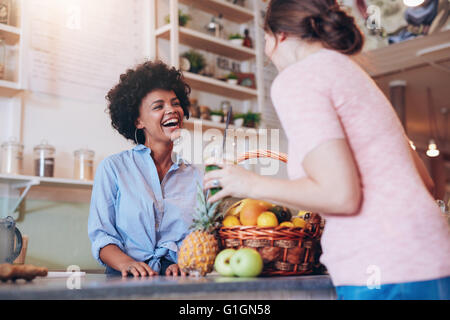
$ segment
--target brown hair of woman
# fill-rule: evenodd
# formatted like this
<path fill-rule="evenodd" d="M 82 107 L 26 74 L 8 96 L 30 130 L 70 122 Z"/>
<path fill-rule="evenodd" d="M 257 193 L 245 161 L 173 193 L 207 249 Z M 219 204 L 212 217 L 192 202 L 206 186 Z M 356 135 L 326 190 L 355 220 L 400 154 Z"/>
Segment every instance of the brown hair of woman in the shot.
<path fill-rule="evenodd" d="M 336 0 L 271 0 L 268 6 L 264 26 L 264 30 L 269 33 L 276 34 L 283 33 L 313 42 L 320 41 L 324 47 L 335 50 L 344 54 L 351 55 L 358 53 L 362 49 L 364 42 L 363 34 L 357 26 L 353 17 L 352 17 L 342 10 Z"/>

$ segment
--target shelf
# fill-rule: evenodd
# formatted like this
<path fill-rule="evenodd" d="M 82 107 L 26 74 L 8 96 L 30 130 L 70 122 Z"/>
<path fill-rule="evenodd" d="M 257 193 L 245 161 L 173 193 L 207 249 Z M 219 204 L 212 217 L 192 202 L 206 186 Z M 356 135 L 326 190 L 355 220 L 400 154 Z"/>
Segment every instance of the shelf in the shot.
<path fill-rule="evenodd" d="M 356 62 L 362 66 L 372 77 L 379 77 L 388 75 L 414 68 L 425 66 L 430 62 L 437 63 L 448 60 L 450 60 L 450 48 L 449 44 L 450 38 L 450 30 L 448 30 L 427 36 L 419 37 L 415 39 L 409 40 L 396 44 L 362 53 L 354 58 Z"/>
<path fill-rule="evenodd" d="M 0 97 L 12 97 L 22 91 L 22 89 L 20 89 L 20 87 L 19 83 L 5 80 L 0 80 Z"/>
<path fill-rule="evenodd" d="M 180 2 L 187 5 L 192 6 L 197 9 L 216 15 L 222 14 L 225 19 L 235 22 L 240 24 L 249 22 L 250 20 L 254 19 L 254 15 L 252 11 L 246 8 L 236 5 L 230 3 L 223 0 L 180 0 Z"/>
<path fill-rule="evenodd" d="M 188 72 L 182 72 L 187 82 L 191 87 L 193 89 L 211 93 L 235 99 L 242 100 L 249 100 L 257 98 L 257 90 L 238 85 L 231 85 L 226 82 L 212 78 Z"/>
<path fill-rule="evenodd" d="M 82 189 L 91 189 L 93 185 L 93 181 L 85 181 L 72 179 L 56 178 L 40 177 L 34 176 L 16 175 L 0 174 L 0 183 L 4 183 L 19 187 L 24 184 L 32 182 L 36 185 L 42 186 L 55 187 L 60 187 Z"/>
<path fill-rule="evenodd" d="M 20 38 L 21 32 L 19 28 L 4 24 L 0 24 L 0 38 L 5 39 L 6 43 L 9 45 L 13 45 L 19 42 Z"/>
<path fill-rule="evenodd" d="M 218 123 L 213 121 L 200 119 L 196 118 L 191 118 L 187 120 L 185 118 L 183 121 L 185 129 L 193 130 L 195 124 L 201 124 L 203 130 L 214 129 L 218 129 L 224 132 L 226 125 L 225 123 Z M 254 129 L 256 128 L 242 127 L 236 127 L 230 124 L 227 130 L 231 130 L 241 133 L 238 135 L 242 134 L 248 136 L 259 135 L 264 134 L 264 130 Z"/>
<path fill-rule="evenodd" d="M 16 193 L 19 192 L 19 189 L 23 189 L 18 197 L 18 199 L 10 210 L 8 204 L 8 215 L 14 216 L 16 212 L 18 212 L 19 207 L 22 202 L 26 197 L 28 193 L 33 186 L 39 186 L 56 187 L 65 188 L 88 189 L 92 189 L 93 183 L 92 181 L 84 181 L 69 179 L 53 178 L 30 176 L 20 175 L 16 175 L 0 174 L 0 184 L 8 184 L 10 189 L 14 189 Z"/>
<path fill-rule="evenodd" d="M 179 42 L 188 46 L 207 51 L 239 61 L 243 61 L 256 58 L 256 54 L 255 50 L 242 46 L 233 45 L 231 42 L 184 27 L 179 27 Z M 156 37 L 168 40 L 170 39 L 170 25 L 165 25 L 156 31 Z"/>

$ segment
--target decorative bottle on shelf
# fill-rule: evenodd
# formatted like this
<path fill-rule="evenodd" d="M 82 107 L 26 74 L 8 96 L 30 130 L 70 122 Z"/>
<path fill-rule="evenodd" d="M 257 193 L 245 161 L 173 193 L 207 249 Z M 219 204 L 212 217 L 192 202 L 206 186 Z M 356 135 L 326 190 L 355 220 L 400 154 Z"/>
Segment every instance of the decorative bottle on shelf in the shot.
<path fill-rule="evenodd" d="M 252 40 L 249 35 L 249 29 L 245 29 L 244 33 L 245 35 L 243 43 L 243 46 L 250 48 L 253 48 L 253 45 Z"/>
<path fill-rule="evenodd" d="M 5 42 L 4 40 L 0 38 L 0 80 L 4 80 L 5 79 L 5 75 L 6 57 L 6 47 Z"/>

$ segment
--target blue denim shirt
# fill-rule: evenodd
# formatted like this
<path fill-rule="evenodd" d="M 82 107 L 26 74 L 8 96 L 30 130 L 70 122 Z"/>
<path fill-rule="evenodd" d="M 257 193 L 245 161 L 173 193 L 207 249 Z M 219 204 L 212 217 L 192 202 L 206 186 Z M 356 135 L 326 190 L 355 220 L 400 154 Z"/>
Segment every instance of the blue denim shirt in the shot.
<path fill-rule="evenodd" d="M 101 265 L 106 266 L 99 257 L 100 250 L 107 245 L 115 244 L 126 254 L 137 261 L 145 261 L 149 260 L 148 265 L 158 273 L 161 267 L 160 259 L 164 257 L 176 263 L 178 249 L 189 231 L 196 203 L 196 191 L 197 183 L 202 184 L 202 179 L 198 169 L 181 159 L 174 163 L 160 183 L 155 163 L 150 155 L 152 150 L 143 145 L 138 145 L 134 148 L 108 157 L 101 162 L 97 169 L 92 194 L 88 224 L 88 234 L 92 244 L 92 253 L 94 257 Z"/>

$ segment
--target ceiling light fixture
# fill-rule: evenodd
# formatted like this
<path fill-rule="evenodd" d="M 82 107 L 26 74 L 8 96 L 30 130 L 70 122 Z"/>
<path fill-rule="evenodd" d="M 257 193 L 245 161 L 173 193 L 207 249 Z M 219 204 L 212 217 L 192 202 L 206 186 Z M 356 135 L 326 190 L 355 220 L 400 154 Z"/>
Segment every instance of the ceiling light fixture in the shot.
<path fill-rule="evenodd" d="M 424 0 L 403 0 L 403 2 L 406 6 L 411 7 L 413 7 L 421 5 L 426 1 Z"/>
<path fill-rule="evenodd" d="M 439 156 L 440 152 L 438 149 L 436 144 L 434 140 L 432 139 L 430 139 L 428 147 L 428 150 L 426 152 L 427 156 L 431 157 L 435 157 Z"/>

